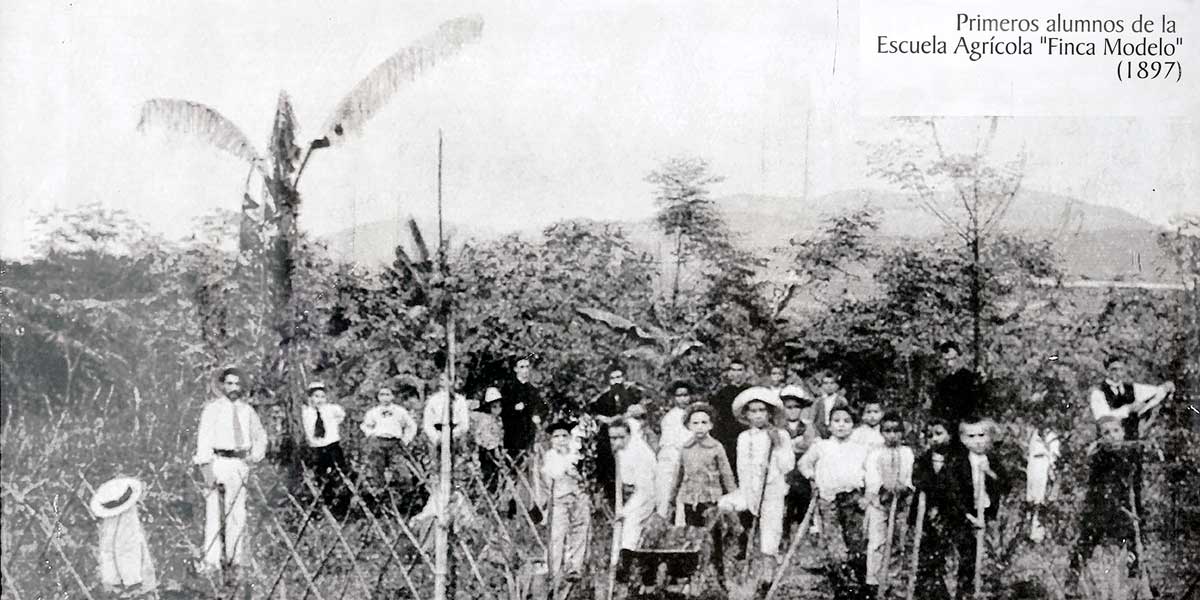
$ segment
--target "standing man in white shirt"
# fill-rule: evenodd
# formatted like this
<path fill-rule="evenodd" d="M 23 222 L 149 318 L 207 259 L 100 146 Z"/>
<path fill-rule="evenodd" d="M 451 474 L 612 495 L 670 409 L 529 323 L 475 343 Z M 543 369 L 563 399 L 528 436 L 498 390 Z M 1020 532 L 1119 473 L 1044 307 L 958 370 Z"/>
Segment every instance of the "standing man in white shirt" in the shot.
<path fill-rule="evenodd" d="M 248 553 L 245 548 L 246 526 L 246 481 L 250 465 L 264 459 L 268 442 L 266 433 L 254 409 L 243 400 L 244 375 L 239 368 L 229 367 L 220 372 L 221 393 L 206 403 L 201 414 L 197 438 L 197 448 L 193 462 L 200 467 L 205 485 L 206 519 L 203 552 L 200 570 L 205 571 L 219 570 L 225 565 L 246 565 Z"/>
<path fill-rule="evenodd" d="M 416 435 L 418 427 L 408 410 L 395 402 L 395 393 L 389 385 L 381 385 L 377 392 L 377 405 L 368 410 L 360 426 L 367 439 L 367 451 L 370 463 L 375 471 L 377 485 L 384 486 L 391 484 L 396 466 L 400 465 L 400 450 L 412 442 Z"/>
<path fill-rule="evenodd" d="M 672 406 L 662 418 L 660 424 L 659 450 L 657 460 L 656 480 L 658 487 L 657 491 L 659 503 L 666 502 L 675 486 L 674 478 L 678 470 L 681 451 L 684 445 L 691 441 L 693 436 L 683 421 L 691 401 L 691 385 L 684 381 L 674 381 L 668 388 L 671 398 Z M 675 524 L 681 527 L 684 523 L 682 502 L 675 506 Z"/>
<path fill-rule="evenodd" d="M 340 426 L 346 415 L 345 411 L 340 405 L 329 401 L 325 384 L 320 381 L 312 381 L 308 387 L 309 404 L 302 408 L 302 421 L 310 453 L 309 466 L 313 471 L 321 491 L 322 499 L 327 505 L 337 503 L 338 510 L 345 509 L 337 501 L 342 476 L 349 477 L 349 467 L 340 444 Z"/>
<path fill-rule="evenodd" d="M 652 449 L 643 441 L 633 437 L 628 422 L 623 419 L 617 419 L 609 424 L 609 437 L 617 465 L 619 483 L 623 491 L 623 505 L 615 518 L 622 522 L 621 539 L 621 549 L 634 550 L 638 548 L 643 529 L 649 519 L 654 515 L 656 506 L 655 485 L 655 457 Z"/>

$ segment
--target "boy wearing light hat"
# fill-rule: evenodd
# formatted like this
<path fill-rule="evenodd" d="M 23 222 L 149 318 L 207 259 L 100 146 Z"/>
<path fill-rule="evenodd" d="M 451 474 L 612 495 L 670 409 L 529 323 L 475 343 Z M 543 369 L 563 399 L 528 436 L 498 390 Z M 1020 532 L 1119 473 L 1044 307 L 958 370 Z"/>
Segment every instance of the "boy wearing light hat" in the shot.
<path fill-rule="evenodd" d="M 99 528 L 99 547 L 97 553 L 100 580 L 108 591 L 115 593 L 132 590 L 136 585 L 138 592 L 145 593 L 155 589 L 157 585 L 155 571 L 138 513 L 137 504 L 145 490 L 142 482 L 134 478 L 122 477 L 107 481 L 96 489 L 89 506 L 95 517 L 102 519 Z"/>
<path fill-rule="evenodd" d="M 795 459 L 788 433 L 775 425 L 784 407 L 778 394 L 765 387 L 755 386 L 745 390 L 736 396 L 731 407 L 739 421 L 749 427 L 738 436 L 737 453 L 738 491 L 723 498 L 720 503 L 722 508 L 739 512 L 745 528 L 752 528 L 753 518 L 757 517 L 761 552 L 773 562 L 781 542 L 786 497 L 789 487 L 786 476 L 795 467 Z M 748 537 L 745 533 L 739 540 L 741 547 L 739 554 L 744 555 Z"/>
<path fill-rule="evenodd" d="M 243 372 L 230 366 L 220 372 L 221 393 L 206 403 L 201 414 L 197 438 L 197 449 L 193 462 L 200 467 L 206 488 L 206 522 L 201 570 L 218 570 L 227 562 L 244 566 L 247 556 L 244 537 L 247 517 L 245 481 L 249 472 L 249 465 L 262 460 L 267 449 L 267 435 L 254 409 L 242 399 Z"/>
<path fill-rule="evenodd" d="M 504 431 L 502 417 L 503 406 L 502 402 L 503 398 L 499 388 L 489 386 L 485 391 L 483 401 L 469 418 L 475 423 L 471 429 L 478 451 L 481 473 L 489 491 L 494 493 L 498 487 L 500 467 L 503 463 L 499 456 L 503 449 Z"/>

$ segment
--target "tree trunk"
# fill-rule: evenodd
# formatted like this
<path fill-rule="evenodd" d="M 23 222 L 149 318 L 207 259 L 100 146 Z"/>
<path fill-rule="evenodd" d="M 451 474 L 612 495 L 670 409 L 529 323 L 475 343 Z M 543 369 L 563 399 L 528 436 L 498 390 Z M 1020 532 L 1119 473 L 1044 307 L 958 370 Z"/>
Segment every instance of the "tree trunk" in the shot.
<path fill-rule="evenodd" d="M 975 229 L 971 238 L 971 251 L 972 255 L 971 272 L 970 307 L 972 315 L 972 369 L 977 373 L 981 372 L 982 342 L 982 293 L 980 245 L 979 232 Z"/>
<path fill-rule="evenodd" d="M 683 235 L 682 231 L 677 234 L 675 256 L 676 254 L 676 270 L 674 276 L 672 289 L 671 304 L 672 310 L 676 309 L 680 283 L 682 266 L 684 261 L 682 253 Z"/>

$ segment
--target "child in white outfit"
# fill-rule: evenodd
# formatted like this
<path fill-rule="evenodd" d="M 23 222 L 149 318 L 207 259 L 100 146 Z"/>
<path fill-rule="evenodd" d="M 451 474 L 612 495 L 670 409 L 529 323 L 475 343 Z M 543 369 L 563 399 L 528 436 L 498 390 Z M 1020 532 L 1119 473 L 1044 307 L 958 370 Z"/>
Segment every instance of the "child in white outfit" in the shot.
<path fill-rule="evenodd" d="M 887 583 L 890 557 L 905 537 L 901 530 L 913 486 L 912 475 L 915 456 L 911 448 L 901 444 L 904 433 L 904 421 L 895 413 L 887 413 L 882 418 L 880 428 L 884 443 L 882 447 L 874 448 L 867 454 L 865 480 L 866 514 L 868 540 L 866 581 L 869 593 L 875 594 L 875 586 Z M 892 519 L 893 541 L 890 546 L 887 540 L 890 515 Z M 891 512 L 894 500 L 895 511 Z"/>
<path fill-rule="evenodd" d="M 559 422 L 547 427 L 551 440 L 551 450 L 545 454 L 541 469 L 542 478 L 549 495 L 550 532 L 549 565 L 552 573 L 567 580 L 577 580 L 582 573 L 586 556 L 588 534 L 591 523 L 591 503 L 577 466 L 582 457 L 572 447 L 570 431 L 574 424 Z"/>
<path fill-rule="evenodd" d="M 863 534 L 863 524 L 865 500 L 863 496 L 866 472 L 867 447 L 850 440 L 856 416 L 847 404 L 838 402 L 831 410 L 829 425 L 831 436 L 827 439 L 817 440 L 800 459 L 798 468 L 803 475 L 813 481 L 824 523 L 829 530 L 828 549 L 833 563 L 830 572 L 837 598 L 856 597 L 865 581 L 865 542 Z"/>
<path fill-rule="evenodd" d="M 760 547 L 762 554 L 773 559 L 777 555 L 782 537 L 785 500 L 789 487 L 786 476 L 795 466 L 795 458 L 789 437 L 783 429 L 774 425 L 772 421 L 778 419 L 784 408 L 777 394 L 765 387 L 752 387 L 738 394 L 732 405 L 733 411 L 749 428 L 738 435 L 737 444 L 737 466 L 739 487 L 737 491 L 722 498 L 720 504 L 724 510 L 740 512 L 743 524 L 753 526 L 753 517 L 757 517 L 757 527 L 760 537 Z M 749 537 L 743 537 L 740 541 L 743 553 Z"/>

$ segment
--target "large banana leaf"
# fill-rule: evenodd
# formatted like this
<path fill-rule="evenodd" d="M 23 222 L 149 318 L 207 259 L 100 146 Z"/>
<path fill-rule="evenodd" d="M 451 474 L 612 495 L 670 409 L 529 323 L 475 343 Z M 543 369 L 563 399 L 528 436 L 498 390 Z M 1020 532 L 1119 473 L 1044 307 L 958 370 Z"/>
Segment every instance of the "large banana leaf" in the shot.
<path fill-rule="evenodd" d="M 214 109 L 199 103 L 184 100 L 159 98 L 146 101 L 142 106 L 137 130 L 144 132 L 151 128 L 157 128 L 192 135 L 252 164 L 266 177 L 264 161 L 247 137 L 238 127 Z"/>
<path fill-rule="evenodd" d="M 665 341 L 655 336 L 650 332 L 628 319 L 606 310 L 588 307 L 576 307 L 576 312 L 589 319 L 603 324 L 619 332 L 634 336 L 644 341 L 660 343 Z"/>
<path fill-rule="evenodd" d="M 349 135 L 360 131 L 365 123 L 399 90 L 412 81 L 423 72 L 459 52 L 465 45 L 479 39 L 484 23 L 478 15 L 456 19 L 443 23 L 438 30 L 396 53 L 379 65 L 346 96 L 340 101 L 323 129 L 323 137 L 318 141 L 320 145 L 335 145 Z"/>

